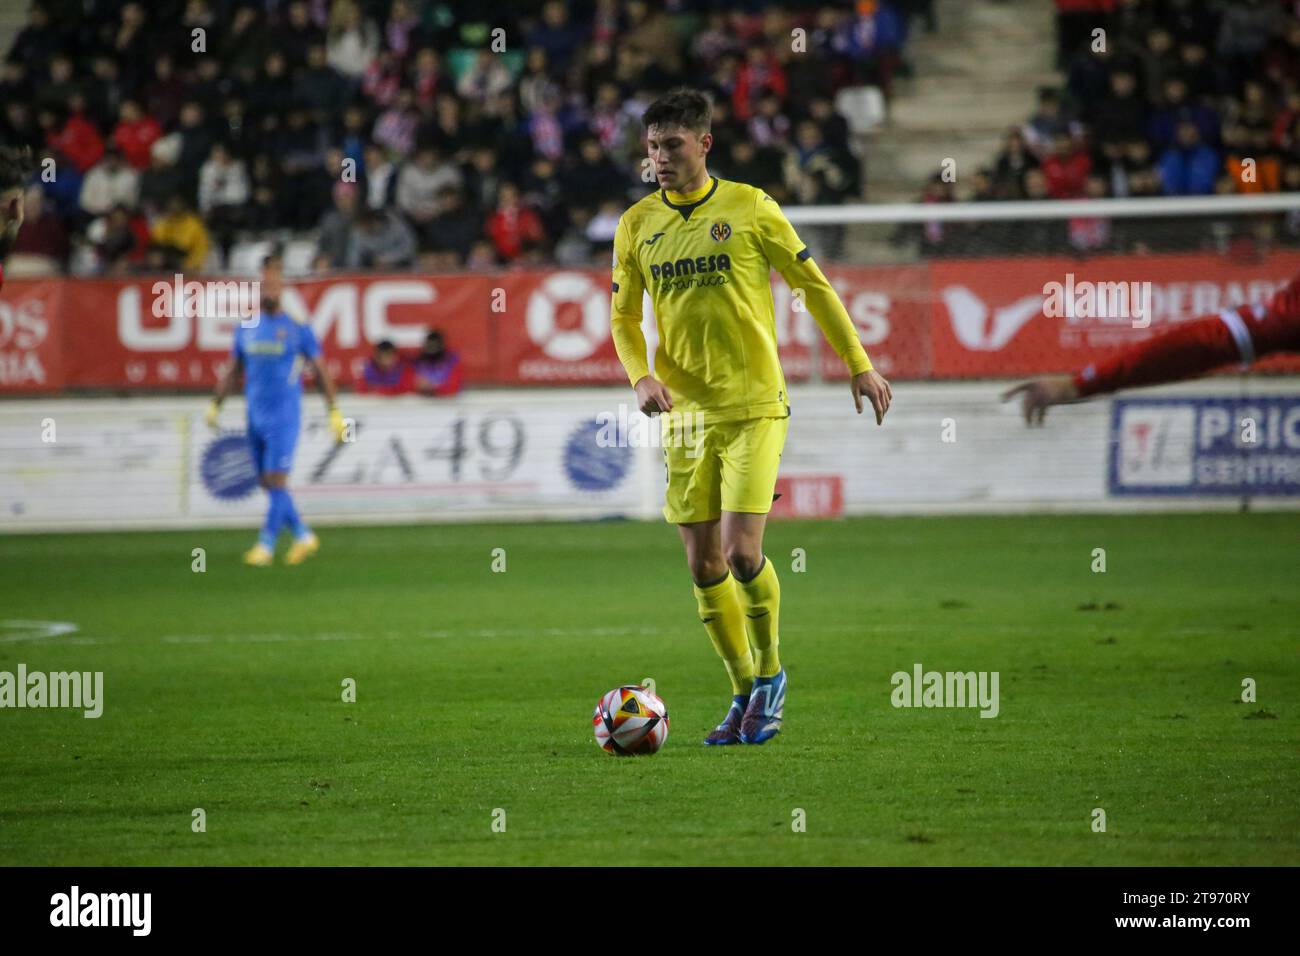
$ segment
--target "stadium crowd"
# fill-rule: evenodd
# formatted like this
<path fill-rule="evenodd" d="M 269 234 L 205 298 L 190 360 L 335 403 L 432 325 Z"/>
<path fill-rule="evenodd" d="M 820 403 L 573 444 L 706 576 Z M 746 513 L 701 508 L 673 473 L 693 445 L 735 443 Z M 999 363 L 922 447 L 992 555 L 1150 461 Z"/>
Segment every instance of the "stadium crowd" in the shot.
<path fill-rule="evenodd" d="M 1300 3 L 1290 0 L 1057 0 L 1058 58 L 1067 79 L 1063 87 L 1039 90 L 1037 108 L 1023 125 L 1010 129 L 995 163 L 977 172 L 968 198 L 980 201 L 1300 192 Z M 936 255 L 969 255 L 984 252 L 1075 252 L 1168 250 L 1230 241 L 1246 230 L 1255 242 L 1300 245 L 1300 213 L 1222 221 L 1210 219 L 1122 220 L 1082 217 L 1074 220 L 956 226 L 935 223 L 916 231 L 921 247 Z M 936 173 L 922 197 L 925 202 L 955 202 L 958 190 Z"/>
<path fill-rule="evenodd" d="M 476 269 L 515 264 L 591 264 L 606 261 L 619 213 L 647 190 L 639 115 L 656 94 L 682 82 L 706 86 L 715 98 L 716 173 L 761 186 L 782 202 L 831 204 L 862 196 L 861 162 L 848 151 L 848 126 L 832 105 L 838 89 L 868 82 L 889 90 L 913 17 L 933 18 L 929 2 L 722 4 L 709 0 L 537 1 L 498 6 L 446 0 L 38 0 L 0 68 L 0 141 L 32 145 L 41 175 L 28 194 L 27 222 L 15 251 L 82 274 L 221 269 L 237 240 L 317 235 L 316 269 Z M 792 50 L 792 27 L 806 27 L 806 50 Z"/>

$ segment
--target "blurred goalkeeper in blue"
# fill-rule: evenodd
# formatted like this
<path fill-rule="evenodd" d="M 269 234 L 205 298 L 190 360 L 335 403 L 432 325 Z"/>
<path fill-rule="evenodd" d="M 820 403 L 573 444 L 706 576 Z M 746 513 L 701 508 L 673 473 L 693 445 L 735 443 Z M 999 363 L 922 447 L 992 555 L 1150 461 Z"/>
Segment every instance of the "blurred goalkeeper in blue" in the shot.
<path fill-rule="evenodd" d="M 277 539 L 286 527 L 294 539 L 285 557 L 286 564 L 300 564 L 319 550 L 319 540 L 300 516 L 286 485 L 301 427 L 302 370 L 311 370 L 326 400 L 330 426 L 336 441 L 344 441 L 346 424 L 337 407 L 335 388 L 321 361 L 321 348 L 309 325 L 290 316 L 280 305 L 283 286 L 282 263 L 277 254 L 265 259 L 260 286 L 260 311 L 255 321 L 243 322 L 235 331 L 230 366 L 218 385 L 205 417 L 210 427 L 217 428 L 221 404 L 242 371 L 247 405 L 247 432 L 251 453 L 261 484 L 269 495 L 267 515 L 257 543 L 244 556 L 244 564 L 265 567 L 273 562 Z"/>

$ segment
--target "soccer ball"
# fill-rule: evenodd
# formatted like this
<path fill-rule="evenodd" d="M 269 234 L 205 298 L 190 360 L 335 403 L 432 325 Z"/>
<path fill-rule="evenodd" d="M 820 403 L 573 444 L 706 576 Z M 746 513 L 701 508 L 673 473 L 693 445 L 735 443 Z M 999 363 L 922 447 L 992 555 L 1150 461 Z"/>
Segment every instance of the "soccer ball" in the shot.
<path fill-rule="evenodd" d="M 669 718 L 664 701 L 643 686 L 626 685 L 607 692 L 598 703 L 592 716 L 596 743 L 608 753 L 620 756 L 647 755 L 658 752 L 668 736 Z"/>

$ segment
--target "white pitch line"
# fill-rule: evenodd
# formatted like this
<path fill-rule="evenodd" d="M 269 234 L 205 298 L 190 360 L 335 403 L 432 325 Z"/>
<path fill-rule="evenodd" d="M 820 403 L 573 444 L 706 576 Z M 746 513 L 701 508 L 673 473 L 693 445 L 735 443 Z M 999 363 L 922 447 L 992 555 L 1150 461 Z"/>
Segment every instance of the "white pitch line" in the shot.
<path fill-rule="evenodd" d="M 662 635 L 665 629 L 644 627 L 638 628 L 598 627 L 590 628 L 552 628 L 494 628 L 425 630 L 410 632 L 388 631 L 369 635 L 347 632 L 293 635 L 279 633 L 222 635 L 167 635 L 161 638 L 162 642 L 175 645 L 220 643 L 235 644 L 322 642 L 429 639 L 541 637 L 640 637 Z M 933 624 L 896 624 L 886 625 L 834 624 L 813 628 L 817 633 L 859 634 L 865 636 L 920 633 L 933 635 L 938 627 Z M 1223 630 L 1206 628 L 1181 628 L 1166 632 L 1163 636 L 1223 636 Z M 1043 629 L 1035 625 L 997 624 L 995 630 L 1004 633 L 1012 632 L 1037 633 Z M 950 627 L 945 630 L 946 637 L 960 637 L 966 628 Z M 67 643 L 99 643 L 93 638 L 78 638 Z"/>
<path fill-rule="evenodd" d="M 0 621 L 0 630 L 27 632 L 0 636 L 0 643 L 12 643 L 56 637 L 66 634 L 76 633 L 79 629 L 76 623 L 55 621 L 11 620 Z"/>

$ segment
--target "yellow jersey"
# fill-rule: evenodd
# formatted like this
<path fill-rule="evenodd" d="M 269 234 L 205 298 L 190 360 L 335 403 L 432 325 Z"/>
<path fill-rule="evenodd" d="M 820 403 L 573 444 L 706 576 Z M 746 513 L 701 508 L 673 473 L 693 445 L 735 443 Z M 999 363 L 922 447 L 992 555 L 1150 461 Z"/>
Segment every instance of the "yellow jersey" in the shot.
<path fill-rule="evenodd" d="M 708 185 L 687 196 L 658 189 L 629 208 L 619 220 L 614 245 L 611 320 L 616 349 L 633 385 L 649 372 L 641 326 L 643 295 L 648 290 L 660 338 L 654 357 L 655 374 L 671 395 L 675 412 L 701 413 L 702 424 L 789 415 L 788 392 L 779 361 L 770 271 L 782 273 L 793 289 L 803 289 L 805 302 L 833 347 L 854 375 L 872 368 L 846 310 L 775 201 L 759 188 L 710 177 Z"/>

